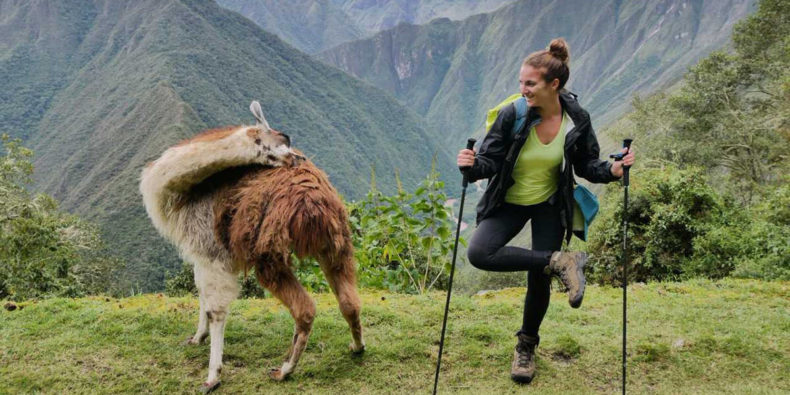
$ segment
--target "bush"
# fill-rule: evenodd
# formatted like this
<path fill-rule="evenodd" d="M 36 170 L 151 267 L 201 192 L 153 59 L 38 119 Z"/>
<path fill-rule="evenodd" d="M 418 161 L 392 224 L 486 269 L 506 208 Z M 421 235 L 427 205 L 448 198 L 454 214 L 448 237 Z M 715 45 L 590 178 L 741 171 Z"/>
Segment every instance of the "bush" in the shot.
<path fill-rule="evenodd" d="M 711 187 L 701 168 L 682 169 L 667 167 L 662 169 L 641 169 L 637 176 L 632 178 L 629 200 L 629 281 L 676 280 L 692 277 L 722 278 L 731 275 L 739 277 L 780 280 L 790 279 L 790 187 L 781 183 L 776 187 L 764 186 L 759 203 L 752 206 L 739 206 L 736 199 L 724 193 L 718 193 Z M 601 217 L 594 223 L 587 248 L 592 254 L 587 279 L 597 283 L 617 284 L 621 282 L 622 252 L 622 192 L 617 186 L 611 186 L 602 200 Z"/>
<path fill-rule="evenodd" d="M 174 296 L 197 295 L 197 290 L 194 279 L 193 265 L 187 262 L 182 262 L 180 270 L 175 273 L 166 273 L 165 289 L 165 293 L 170 296 Z"/>
<path fill-rule="evenodd" d="M 350 204 L 349 211 L 356 259 L 359 264 L 358 276 L 361 286 L 388 289 L 394 292 L 422 293 L 432 288 L 446 289 L 449 276 L 450 258 L 454 240 L 453 229 L 454 221 L 448 208 L 444 205 L 448 197 L 443 193 L 444 183 L 439 180 L 439 174 L 434 169 L 412 194 L 404 191 L 398 180 L 398 193 L 387 197 L 375 189 L 375 173 L 372 178 L 372 188 L 364 200 Z"/>
<path fill-rule="evenodd" d="M 737 235 L 742 247 L 734 254 L 734 263 L 735 269 L 732 276 L 747 278 L 753 278 L 767 280 L 790 280 L 790 186 L 786 184 L 767 192 L 765 198 L 747 213 L 747 221 L 732 231 Z"/>
<path fill-rule="evenodd" d="M 27 189 L 33 169 L 31 161 L 32 151 L 22 147 L 19 140 L 12 140 L 4 135 L 1 140 L 6 152 L 0 159 L 0 299 L 7 298 L 18 300 L 54 296 L 74 297 L 92 293 L 110 292 L 113 284 L 111 280 L 113 271 L 123 266 L 118 260 L 104 253 L 105 248 L 96 227 L 74 216 L 59 211 L 57 203 L 52 197 L 42 194 L 32 196 Z"/>
<path fill-rule="evenodd" d="M 733 244 L 726 239 L 727 233 L 709 234 L 722 226 L 728 226 L 734 211 L 732 204 L 715 192 L 707 183 L 707 178 L 702 169 L 696 168 L 681 170 L 674 167 L 669 167 L 662 169 L 641 169 L 637 177 L 632 177 L 630 189 L 628 215 L 629 281 L 676 280 L 694 275 L 717 278 L 728 275 L 733 269 L 733 263 L 710 258 L 703 245 L 727 254 L 732 250 Z M 592 254 L 588 274 L 589 281 L 610 284 L 619 284 L 622 280 L 622 230 L 621 221 L 623 209 L 621 188 L 616 185 L 609 185 L 603 201 L 600 217 L 592 226 L 588 249 Z"/>
<path fill-rule="evenodd" d="M 168 273 L 166 277 L 166 282 L 165 293 L 170 296 L 198 295 L 198 291 L 195 284 L 194 279 L 193 264 L 184 261 L 179 271 L 173 274 Z M 260 286 L 253 271 L 245 275 L 241 274 L 238 279 L 240 287 L 239 298 L 264 298 L 266 295 L 264 288 Z"/>

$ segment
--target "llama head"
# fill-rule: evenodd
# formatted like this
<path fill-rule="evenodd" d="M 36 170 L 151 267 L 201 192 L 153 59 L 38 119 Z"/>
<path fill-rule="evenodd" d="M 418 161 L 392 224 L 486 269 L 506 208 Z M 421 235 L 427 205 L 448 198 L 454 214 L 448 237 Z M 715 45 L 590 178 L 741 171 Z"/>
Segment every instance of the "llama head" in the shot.
<path fill-rule="evenodd" d="M 259 101 L 251 101 L 250 109 L 257 121 L 256 125 L 247 129 L 247 135 L 252 138 L 257 148 L 258 156 L 262 164 L 277 166 L 287 165 L 288 166 L 295 165 L 304 160 L 304 157 L 294 152 L 290 147 L 291 142 L 289 136 L 271 128 L 265 118 Z"/>

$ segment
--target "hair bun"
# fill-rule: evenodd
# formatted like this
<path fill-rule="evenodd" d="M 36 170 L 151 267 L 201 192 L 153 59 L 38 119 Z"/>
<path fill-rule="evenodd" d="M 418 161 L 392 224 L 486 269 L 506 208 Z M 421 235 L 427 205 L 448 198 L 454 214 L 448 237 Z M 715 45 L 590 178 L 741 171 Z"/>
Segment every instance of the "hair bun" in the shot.
<path fill-rule="evenodd" d="M 569 59 L 569 48 L 567 42 L 562 38 L 557 38 L 552 40 L 549 46 L 548 50 L 551 55 L 564 63 L 568 63 Z"/>

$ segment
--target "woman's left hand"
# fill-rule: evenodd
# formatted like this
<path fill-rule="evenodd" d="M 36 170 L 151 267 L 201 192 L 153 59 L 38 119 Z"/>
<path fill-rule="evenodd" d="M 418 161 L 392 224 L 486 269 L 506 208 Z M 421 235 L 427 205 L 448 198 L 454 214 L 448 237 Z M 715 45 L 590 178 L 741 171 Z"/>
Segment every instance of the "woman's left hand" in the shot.
<path fill-rule="evenodd" d="M 615 161 L 611 168 L 611 172 L 614 176 L 619 178 L 623 176 L 623 166 L 631 166 L 635 163 L 633 146 L 631 149 L 625 148 L 622 149 L 621 153 L 629 153 L 620 161 Z"/>

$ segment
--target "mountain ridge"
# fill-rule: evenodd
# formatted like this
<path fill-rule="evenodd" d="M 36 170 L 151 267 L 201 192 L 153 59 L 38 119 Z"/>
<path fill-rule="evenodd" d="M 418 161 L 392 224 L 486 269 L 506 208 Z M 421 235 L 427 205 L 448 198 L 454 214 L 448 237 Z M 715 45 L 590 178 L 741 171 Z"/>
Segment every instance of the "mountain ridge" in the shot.
<path fill-rule="evenodd" d="M 608 2 L 604 5 L 586 1 L 520 0 L 487 14 L 476 15 L 460 21 L 435 20 L 425 25 L 400 25 L 369 38 L 343 44 L 317 54 L 320 59 L 349 73 L 393 93 L 402 102 L 424 116 L 433 129 L 444 126 L 451 131 L 442 142 L 458 146 L 468 134 L 481 136 L 484 112 L 512 93 L 518 92 L 517 72 L 523 58 L 531 52 L 544 48 L 554 37 L 563 37 L 569 42 L 571 51 L 571 76 L 567 87 L 579 95 L 582 103 L 590 112 L 597 126 L 606 126 L 624 113 L 633 94 L 645 94 L 670 85 L 679 79 L 686 68 L 711 51 L 727 45 L 732 25 L 754 8 L 754 1 L 666 0 L 658 2 Z M 534 15 L 534 22 L 525 27 L 525 15 Z"/>
<path fill-rule="evenodd" d="M 252 99 L 260 100 L 271 126 L 292 136 L 293 142 L 329 175 L 336 188 L 349 199 L 362 197 L 368 190 L 371 165 L 378 169 L 378 188 L 391 193 L 397 188 L 389 172 L 397 170 L 405 186 L 410 189 L 430 172 L 432 155 L 438 155 L 437 167 L 444 175 L 451 172 L 451 157 L 427 135 L 418 116 L 384 92 L 309 57 L 239 15 L 218 7 L 215 3 L 192 0 L 144 1 L 127 2 L 98 0 L 69 4 L 38 2 L 4 3 L 0 32 L 25 26 L 28 32 L 5 41 L 0 57 L 0 70 L 14 70 L 15 87 L 38 86 L 30 94 L 13 96 L 0 105 L 0 118 L 10 120 L 3 131 L 22 138 L 35 152 L 36 188 L 57 198 L 65 209 L 99 223 L 110 248 L 129 260 L 128 280 L 146 290 L 161 289 L 166 271 L 178 269 L 180 262 L 174 250 L 156 235 L 146 216 L 136 187 L 142 165 L 158 156 L 167 147 L 202 130 L 219 126 L 255 122 L 247 107 Z M 54 35 L 74 17 L 84 23 L 62 34 L 65 44 L 47 45 L 46 35 Z M 39 100 L 36 120 L 23 116 L 29 103 Z"/>
<path fill-rule="evenodd" d="M 515 0 L 395 0 L 382 2 L 363 0 L 296 0 L 283 7 L 282 2 L 275 0 L 217 0 L 221 6 L 239 13 L 251 20 L 266 30 L 276 34 L 284 40 L 302 51 L 312 54 L 340 44 L 369 36 L 383 30 L 391 28 L 401 23 L 425 23 L 435 18 L 448 17 L 458 20 L 474 14 L 490 11 Z"/>

